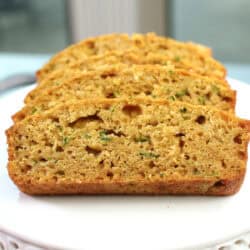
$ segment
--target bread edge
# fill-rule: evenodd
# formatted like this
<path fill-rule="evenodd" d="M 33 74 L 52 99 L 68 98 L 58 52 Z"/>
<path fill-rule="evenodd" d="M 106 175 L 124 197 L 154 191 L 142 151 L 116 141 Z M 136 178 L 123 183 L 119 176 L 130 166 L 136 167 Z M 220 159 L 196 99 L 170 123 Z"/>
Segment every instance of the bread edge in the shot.
<path fill-rule="evenodd" d="M 122 194 L 131 195 L 197 195 L 220 196 L 226 196 L 235 194 L 239 191 L 244 179 L 246 170 L 244 168 L 237 176 L 220 180 L 211 180 L 204 178 L 189 180 L 176 180 L 160 181 L 148 182 L 144 181 L 122 182 L 83 182 L 79 183 L 69 182 L 64 182 L 60 183 L 53 181 L 40 182 L 30 178 L 21 178 L 15 175 L 11 170 L 13 167 L 11 161 L 8 166 L 9 174 L 10 177 L 17 186 L 21 192 L 31 195 L 73 195 L 71 194 L 80 195 L 118 195 Z"/>

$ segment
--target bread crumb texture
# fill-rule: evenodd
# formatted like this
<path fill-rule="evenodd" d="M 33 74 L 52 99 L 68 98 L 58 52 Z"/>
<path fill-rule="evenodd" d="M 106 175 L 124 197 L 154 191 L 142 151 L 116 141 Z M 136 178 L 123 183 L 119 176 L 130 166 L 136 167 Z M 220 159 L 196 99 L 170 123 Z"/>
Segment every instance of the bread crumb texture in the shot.
<path fill-rule="evenodd" d="M 167 66 L 151 65 L 137 65 L 129 66 L 122 64 L 104 68 L 93 72 L 77 73 L 74 71 L 68 74 L 73 77 L 54 81 L 46 81 L 30 92 L 26 98 L 28 104 L 12 118 L 16 121 L 23 120 L 26 116 L 42 112 L 57 105 L 59 102 L 63 102 L 75 99 L 80 100 L 86 98 L 106 98 L 110 99 L 117 98 L 122 98 L 145 97 L 156 99 L 158 98 L 173 101 L 182 101 L 198 105 L 210 105 L 222 110 L 234 112 L 235 102 L 236 100 L 234 91 L 227 87 L 225 82 L 217 79 L 205 77 L 179 69 L 174 69 L 171 65 Z"/>
<path fill-rule="evenodd" d="M 38 82 L 40 82 L 51 73 L 60 68 L 66 68 L 73 64 L 83 62 L 83 68 L 85 59 L 90 57 L 103 55 L 112 52 L 111 57 L 106 55 L 104 59 L 100 60 L 93 60 L 91 64 L 87 64 L 86 68 L 98 66 L 101 62 L 102 65 L 116 62 L 122 62 L 130 64 L 143 64 L 147 63 L 160 64 L 166 64 L 167 61 L 170 61 L 178 67 L 189 69 L 203 75 L 212 76 L 218 78 L 224 78 L 226 73 L 224 66 L 211 57 L 211 50 L 204 46 L 188 42 L 181 42 L 168 38 L 158 36 L 153 33 L 149 33 L 144 35 L 140 34 L 136 34 L 129 36 L 126 34 L 114 34 L 101 36 L 87 39 L 71 46 L 62 51 L 53 57 L 42 69 L 37 72 Z M 113 51 L 118 51 L 119 54 L 114 54 Z M 119 52 L 123 52 L 122 57 Z M 137 58 L 136 54 L 140 55 Z"/>
<path fill-rule="evenodd" d="M 111 100 L 103 99 L 95 100 L 71 101 L 57 106 L 41 114 L 30 116 L 14 125 L 7 131 L 9 148 L 9 175 L 22 191 L 33 194 L 97 193 L 152 194 L 202 194 L 225 195 L 235 193 L 240 187 L 246 170 L 247 146 L 249 139 L 249 122 L 238 119 L 231 114 L 204 106 L 193 105 L 182 102 L 168 102 L 164 100 L 150 100 L 146 98 L 122 99 L 115 98 Z"/>

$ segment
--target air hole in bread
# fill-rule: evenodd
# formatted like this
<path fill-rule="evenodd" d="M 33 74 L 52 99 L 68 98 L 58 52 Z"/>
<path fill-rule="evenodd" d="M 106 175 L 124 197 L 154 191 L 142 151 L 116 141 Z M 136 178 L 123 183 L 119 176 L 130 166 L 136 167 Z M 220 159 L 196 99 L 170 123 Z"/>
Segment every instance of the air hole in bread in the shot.
<path fill-rule="evenodd" d="M 42 179 L 40 178 L 42 177 L 39 176 L 35 177 L 36 182 L 37 181 L 40 181 Z"/>
<path fill-rule="evenodd" d="M 114 175 L 112 171 L 108 171 L 106 175 L 108 177 L 111 179 L 112 179 Z"/>
<path fill-rule="evenodd" d="M 189 160 L 190 158 L 190 156 L 186 154 L 184 156 L 185 160 Z"/>
<path fill-rule="evenodd" d="M 123 106 L 122 111 L 125 114 L 130 117 L 135 117 L 142 114 L 142 110 L 140 106 L 139 105 L 127 104 Z"/>
<path fill-rule="evenodd" d="M 223 160 L 221 160 L 221 164 L 223 168 L 226 168 L 227 167 L 225 161 Z"/>
<path fill-rule="evenodd" d="M 39 161 L 43 162 L 47 162 L 48 160 L 42 157 L 43 158 L 39 158 Z"/>
<path fill-rule="evenodd" d="M 105 73 L 101 74 L 101 78 L 105 79 L 109 77 L 114 77 L 118 75 L 114 72 L 103 72 Z"/>
<path fill-rule="evenodd" d="M 199 173 L 199 171 L 196 167 L 192 169 L 194 170 L 192 171 L 194 175 L 200 174 Z"/>
<path fill-rule="evenodd" d="M 215 187 L 224 187 L 225 185 L 225 183 L 221 180 L 214 183 L 216 184 L 212 185 Z"/>
<path fill-rule="evenodd" d="M 94 121 L 101 122 L 103 122 L 103 120 L 96 114 L 92 115 L 90 115 L 85 117 L 81 117 L 74 121 L 68 124 L 70 126 L 68 127 L 75 128 L 80 128 L 84 127 L 86 123 Z"/>
<path fill-rule="evenodd" d="M 64 150 L 61 146 L 57 146 L 56 148 L 56 152 L 63 152 Z"/>
<path fill-rule="evenodd" d="M 99 166 L 104 167 L 104 160 L 102 160 L 99 162 Z"/>
<path fill-rule="evenodd" d="M 121 131 L 117 132 L 113 130 L 105 130 L 105 134 L 108 135 L 112 134 L 118 137 L 124 136 L 126 135 L 122 132 Z"/>
<path fill-rule="evenodd" d="M 105 96 L 107 98 L 115 98 L 116 97 L 114 93 L 112 92 L 108 93 L 106 93 Z"/>
<path fill-rule="evenodd" d="M 53 144 L 51 142 L 47 141 L 45 142 L 45 146 L 49 147 L 53 147 Z M 36 142 L 35 144 L 37 144 Z"/>
<path fill-rule="evenodd" d="M 22 169 L 21 167 L 21 172 L 25 174 L 31 170 L 32 168 L 32 166 L 30 165 L 25 165 Z"/>
<path fill-rule="evenodd" d="M 62 170 L 57 170 L 59 171 L 55 172 L 56 175 L 63 176 L 65 175 L 65 172 Z"/>
<path fill-rule="evenodd" d="M 169 82 L 169 79 L 167 78 L 162 78 L 161 80 L 164 82 Z M 170 92 L 170 91 L 169 90 L 169 92 Z"/>
<path fill-rule="evenodd" d="M 53 117 L 52 120 L 54 123 L 59 123 L 59 119 L 57 117 Z"/>
<path fill-rule="evenodd" d="M 179 142 L 179 146 L 181 150 L 182 150 L 185 144 L 185 141 L 184 141 L 180 139 Z"/>
<path fill-rule="evenodd" d="M 178 137 L 182 137 L 186 135 L 185 134 L 180 132 L 181 133 L 178 133 L 174 136 Z"/>
<path fill-rule="evenodd" d="M 22 147 L 22 146 L 17 146 L 16 145 L 15 150 L 18 151 L 23 148 Z"/>
<path fill-rule="evenodd" d="M 102 151 L 101 149 L 89 146 L 86 146 L 85 149 L 86 150 L 88 154 L 93 154 L 95 156 L 99 155 Z"/>
<path fill-rule="evenodd" d="M 222 98 L 223 101 L 228 102 L 232 102 L 232 98 L 228 97 L 227 98 L 226 96 Z"/>
<path fill-rule="evenodd" d="M 235 137 L 233 138 L 235 139 L 233 139 L 235 143 L 240 144 L 242 144 L 241 134 L 239 134 Z"/>
<path fill-rule="evenodd" d="M 208 92 L 205 96 L 207 100 L 210 100 L 211 96 L 211 92 Z"/>
<path fill-rule="evenodd" d="M 202 115 L 201 115 L 197 117 L 195 121 L 199 124 L 204 124 L 206 121 L 206 117 Z"/>
<path fill-rule="evenodd" d="M 146 95 L 151 95 L 152 93 L 152 91 L 148 90 L 146 91 L 145 92 Z"/>
<path fill-rule="evenodd" d="M 189 91 L 187 89 L 186 92 L 186 96 L 192 97 L 191 96 L 191 95 Z"/>
<path fill-rule="evenodd" d="M 152 161 L 149 162 L 149 167 L 152 168 L 156 167 L 155 163 Z"/>

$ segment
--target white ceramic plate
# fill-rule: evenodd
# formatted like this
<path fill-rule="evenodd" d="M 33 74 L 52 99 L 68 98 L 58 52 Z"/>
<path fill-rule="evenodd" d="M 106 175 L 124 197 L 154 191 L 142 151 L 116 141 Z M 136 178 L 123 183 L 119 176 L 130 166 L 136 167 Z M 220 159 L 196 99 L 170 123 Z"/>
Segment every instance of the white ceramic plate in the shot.
<path fill-rule="evenodd" d="M 89 196 L 53 197 L 31 197 L 19 192 L 8 177 L 6 167 L 7 163 L 6 142 L 4 130 L 11 125 L 10 116 L 21 107 L 24 96 L 32 87 L 27 87 L 10 92 L 0 97 L 1 116 L 0 121 L 0 155 L 1 159 L 0 178 L 0 229 L 25 240 L 47 246 L 64 249 L 130 249 L 150 249 L 154 250 L 165 249 L 179 249 L 183 248 L 198 249 L 216 244 L 244 232 L 250 231 L 250 175 L 249 170 L 242 188 L 238 194 L 230 197 L 203 197 L 147 196 Z M 229 78 L 232 87 L 238 91 L 237 114 L 241 117 L 250 119 L 250 86 Z"/>

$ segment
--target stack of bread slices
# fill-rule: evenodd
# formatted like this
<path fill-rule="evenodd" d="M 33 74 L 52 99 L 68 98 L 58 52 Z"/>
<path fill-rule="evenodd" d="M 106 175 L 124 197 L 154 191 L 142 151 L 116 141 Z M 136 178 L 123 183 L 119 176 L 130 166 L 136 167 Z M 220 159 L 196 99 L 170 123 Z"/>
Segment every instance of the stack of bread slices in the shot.
<path fill-rule="evenodd" d="M 230 195 L 238 191 L 243 181 L 246 169 L 250 125 L 249 121 L 238 118 L 234 114 L 236 94 L 225 79 L 226 69 L 212 57 L 211 50 L 201 45 L 188 42 L 180 42 L 150 33 L 145 35 L 139 34 L 129 36 L 125 34 L 104 35 L 82 41 L 67 48 L 56 55 L 42 68 L 37 73 L 37 86 L 25 97 L 25 106 L 13 116 L 14 125 L 7 130 L 9 159 L 8 170 L 10 176 L 21 191 L 31 194 L 187 194 L 210 195 Z"/>

